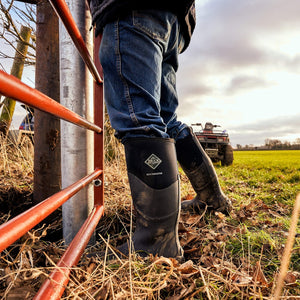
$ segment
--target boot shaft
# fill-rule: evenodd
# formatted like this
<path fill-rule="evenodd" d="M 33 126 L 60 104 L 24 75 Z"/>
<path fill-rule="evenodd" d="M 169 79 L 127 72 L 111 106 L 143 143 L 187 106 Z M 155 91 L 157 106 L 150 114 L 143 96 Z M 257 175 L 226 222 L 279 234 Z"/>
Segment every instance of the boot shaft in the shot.
<path fill-rule="evenodd" d="M 124 142 L 127 168 L 128 173 L 133 175 L 140 179 L 147 185 L 155 189 L 162 189 L 167 187 L 178 179 L 178 174 L 177 161 L 174 141 L 173 139 L 157 138 L 134 138 L 132 139 L 128 139 Z"/>
<path fill-rule="evenodd" d="M 126 140 L 124 145 L 125 149 L 128 177 L 134 206 L 138 214 L 144 214 L 143 218 L 156 219 L 161 219 L 179 210 L 179 203 L 180 199 L 179 190 L 179 178 L 174 140 L 170 139 L 158 138 L 135 138 Z"/>
<path fill-rule="evenodd" d="M 178 232 L 178 225 L 180 209 L 180 194 L 179 179 L 176 153 L 173 139 L 153 138 L 132 138 L 124 142 L 128 175 L 133 203 L 136 213 L 136 227 L 132 240 L 135 251 L 156 254 L 167 257 L 182 257 L 183 251 L 179 243 Z M 124 252 L 128 251 L 127 245 L 123 245 L 121 251 Z"/>
<path fill-rule="evenodd" d="M 193 170 L 198 167 L 203 163 L 210 163 L 209 157 L 207 155 L 203 149 L 200 143 L 190 128 L 190 134 L 184 138 L 177 141 L 176 144 L 176 148 L 177 158 L 179 163 L 183 169 L 189 171 L 189 170 Z"/>
<path fill-rule="evenodd" d="M 210 208 L 227 214 L 232 208 L 231 201 L 223 193 L 219 184 L 216 172 L 210 159 L 202 147 L 200 143 L 191 130 L 189 135 L 184 138 L 176 141 L 176 149 L 178 161 L 187 176 L 188 177 L 193 188 L 196 193 L 196 197 L 192 200 L 183 201 L 181 207 L 185 209 L 197 210 L 207 206 Z"/>

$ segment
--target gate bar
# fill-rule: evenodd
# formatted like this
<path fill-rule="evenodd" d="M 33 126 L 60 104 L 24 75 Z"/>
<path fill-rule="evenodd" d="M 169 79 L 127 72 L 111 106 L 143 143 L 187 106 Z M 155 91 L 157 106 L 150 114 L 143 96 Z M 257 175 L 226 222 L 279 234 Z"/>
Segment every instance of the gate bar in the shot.
<path fill-rule="evenodd" d="M 51 114 L 65 120 L 90 130 L 92 130 L 98 133 L 102 133 L 102 129 L 98 126 L 88 121 L 59 103 L 37 90 L 32 88 L 25 84 L 20 80 L 13 76 L 8 74 L 0 69 L 0 94 L 24 103 L 30 106 Z"/>
<path fill-rule="evenodd" d="M 10 245 L 39 223 L 59 207 L 76 193 L 102 174 L 103 170 L 97 169 L 92 173 L 84 177 L 73 184 L 50 197 L 28 210 L 0 226 L 0 252 L 7 248 Z"/>
<path fill-rule="evenodd" d="M 76 266 L 83 252 L 99 221 L 103 214 L 104 210 L 104 206 L 95 206 L 93 210 L 79 231 L 58 263 L 54 271 L 50 275 L 50 276 L 43 284 L 38 292 L 33 299 L 36 300 L 40 299 L 41 300 L 48 299 L 46 300 L 60 299 L 67 285 L 72 266 Z"/>
<path fill-rule="evenodd" d="M 102 83 L 102 78 L 101 78 L 97 69 L 89 53 L 81 34 L 77 26 L 67 5 L 64 0 L 49 0 L 54 9 L 56 13 L 60 18 L 79 52 L 81 56 L 85 62 L 97 83 Z"/>
<path fill-rule="evenodd" d="M 104 129 L 104 113 L 103 92 L 104 94 L 103 88 L 103 84 L 99 84 L 96 82 L 94 82 L 94 123 L 100 127 Z M 104 170 L 104 136 L 102 133 L 101 135 L 94 133 L 94 169 L 99 168 Z M 98 35 L 97 37 L 94 37 L 94 58 L 95 64 L 101 75 L 103 74 L 103 72 L 98 53 L 100 47 L 102 36 Z M 94 205 L 103 205 L 104 201 L 104 184 L 97 188 L 99 189 L 94 189 Z M 99 179 L 104 182 L 104 176 L 102 173 Z M 101 153 L 103 155 L 98 155 Z"/>

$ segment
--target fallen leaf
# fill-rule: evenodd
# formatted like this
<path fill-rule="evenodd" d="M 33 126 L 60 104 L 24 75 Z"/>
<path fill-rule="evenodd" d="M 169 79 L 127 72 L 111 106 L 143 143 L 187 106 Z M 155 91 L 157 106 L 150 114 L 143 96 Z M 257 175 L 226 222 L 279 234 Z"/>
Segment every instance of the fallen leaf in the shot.
<path fill-rule="evenodd" d="M 200 261 L 203 265 L 203 266 L 207 268 L 212 267 L 213 267 L 216 262 L 217 258 L 212 256 L 202 256 L 200 260 Z"/>
<path fill-rule="evenodd" d="M 287 272 L 286 276 L 285 277 L 285 283 L 288 284 L 294 284 L 296 282 L 297 278 L 293 272 Z"/>
<path fill-rule="evenodd" d="M 245 286 L 249 285 L 252 281 L 252 277 L 247 274 L 243 273 L 239 273 L 241 274 L 234 274 L 232 277 L 233 284 L 235 284 L 239 286 Z"/>
<path fill-rule="evenodd" d="M 184 286 L 177 290 L 177 294 L 172 296 L 167 297 L 166 300 L 176 300 L 185 299 L 187 300 L 191 298 L 187 297 L 188 295 L 194 291 L 195 287 L 195 283 L 193 282 L 187 287 Z"/>
<path fill-rule="evenodd" d="M 87 273 L 90 274 L 95 270 L 97 266 L 95 262 L 91 262 L 88 266 L 87 269 Z"/>
<path fill-rule="evenodd" d="M 190 249 L 186 249 L 185 248 L 184 253 L 189 254 L 190 254 L 199 250 L 199 248 L 197 247 L 195 247 Z"/>
<path fill-rule="evenodd" d="M 195 225 L 199 223 L 202 217 L 201 215 L 190 215 L 186 221 L 185 222 L 186 224 L 191 225 Z"/>
<path fill-rule="evenodd" d="M 178 228 L 178 232 L 183 233 L 188 231 L 188 230 L 181 221 L 180 223 L 179 221 Z"/>
<path fill-rule="evenodd" d="M 33 296 L 35 292 L 30 286 L 21 286 L 23 287 L 12 288 L 9 292 L 6 297 L 7 300 L 27 299 L 32 299 Z"/>
<path fill-rule="evenodd" d="M 187 194 L 186 196 L 182 198 L 182 201 L 187 200 L 193 200 L 194 199 L 194 195 L 190 194 Z"/>
<path fill-rule="evenodd" d="M 263 285 L 268 286 L 268 282 L 261 268 L 261 266 L 260 261 L 257 261 L 255 266 L 253 278 L 254 281 L 257 282 L 261 283 Z"/>
<path fill-rule="evenodd" d="M 181 246 L 184 247 L 187 245 L 188 245 L 193 242 L 194 243 L 198 240 L 200 239 L 199 235 L 194 233 L 188 233 L 183 237 L 181 237 L 180 242 Z"/>
<path fill-rule="evenodd" d="M 226 215 L 220 212 L 215 212 L 215 214 L 220 220 L 224 220 L 226 216 L 224 216 Z"/>
<path fill-rule="evenodd" d="M 198 273 L 199 272 L 197 268 L 196 269 L 192 261 L 190 260 L 186 262 L 181 265 L 178 269 L 181 273 L 182 274 L 186 275 L 191 276 Z"/>
<path fill-rule="evenodd" d="M 111 285 L 109 281 L 106 283 L 95 293 L 94 294 L 95 299 L 101 300 L 105 300 L 108 299 L 111 287 Z"/>

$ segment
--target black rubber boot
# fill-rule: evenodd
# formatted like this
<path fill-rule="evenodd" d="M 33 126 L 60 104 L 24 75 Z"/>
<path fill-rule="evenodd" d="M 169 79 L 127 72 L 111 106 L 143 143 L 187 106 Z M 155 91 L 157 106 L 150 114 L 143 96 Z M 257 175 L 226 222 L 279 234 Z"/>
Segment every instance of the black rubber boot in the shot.
<path fill-rule="evenodd" d="M 177 141 L 176 144 L 177 159 L 185 173 L 189 179 L 196 193 L 196 197 L 191 200 L 186 200 L 181 203 L 181 208 L 184 210 L 190 210 L 198 212 L 207 207 L 207 209 L 221 212 L 228 215 L 232 208 L 232 204 L 230 199 L 224 195 L 219 184 L 216 172 L 210 159 L 203 149 L 200 143 L 191 130 L 190 135 Z"/>
<path fill-rule="evenodd" d="M 178 171 L 176 153 L 173 139 L 155 138 L 133 138 L 128 140 L 124 143 L 129 181 L 133 203 L 136 213 L 136 228 L 132 238 L 133 250 L 143 256 L 150 254 L 181 259 L 183 258 L 183 250 L 179 244 L 178 231 L 178 222 L 180 211 L 180 196 Z M 123 254 L 128 254 L 128 242 L 118 248 Z"/>

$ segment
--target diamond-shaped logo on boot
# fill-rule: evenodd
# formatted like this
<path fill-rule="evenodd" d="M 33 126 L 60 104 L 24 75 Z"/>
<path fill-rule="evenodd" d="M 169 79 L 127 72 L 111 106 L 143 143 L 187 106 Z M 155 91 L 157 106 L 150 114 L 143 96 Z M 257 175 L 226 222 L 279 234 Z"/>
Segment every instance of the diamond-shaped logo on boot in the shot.
<path fill-rule="evenodd" d="M 161 164 L 162 160 L 154 154 L 151 154 L 147 159 L 145 162 L 146 164 L 154 170 Z"/>

